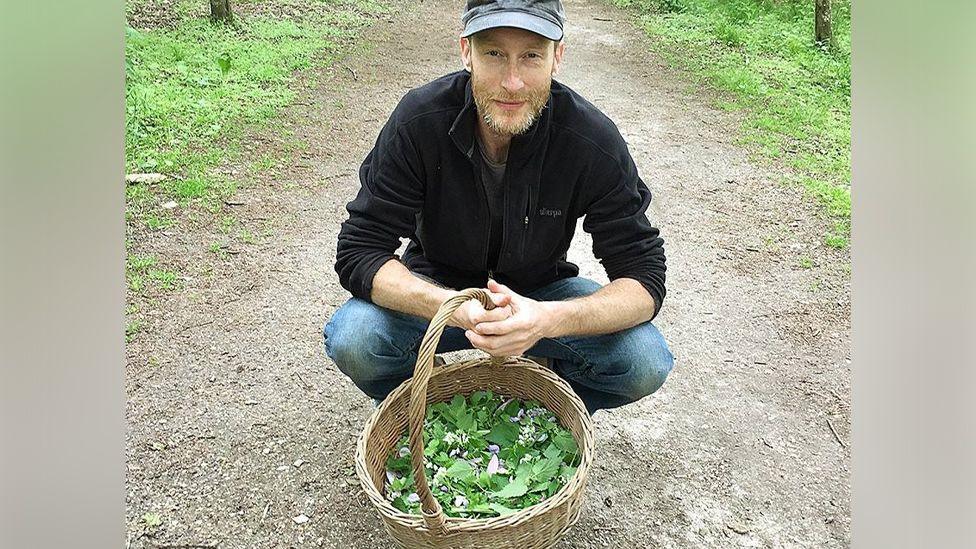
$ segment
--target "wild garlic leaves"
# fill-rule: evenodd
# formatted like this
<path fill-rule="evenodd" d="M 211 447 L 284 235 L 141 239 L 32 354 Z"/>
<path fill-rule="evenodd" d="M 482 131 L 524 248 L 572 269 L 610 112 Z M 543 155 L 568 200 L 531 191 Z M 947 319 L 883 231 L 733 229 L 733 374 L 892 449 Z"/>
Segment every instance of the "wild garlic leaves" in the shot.
<path fill-rule="evenodd" d="M 476 391 L 467 398 L 457 394 L 449 403 L 436 403 L 428 406 L 424 430 L 427 481 L 448 516 L 482 518 L 504 515 L 538 503 L 555 494 L 574 474 L 579 461 L 579 451 L 572 434 L 560 426 L 556 417 L 537 402 L 506 399 L 489 391 Z M 402 512 L 420 514 L 419 498 L 416 494 L 407 439 L 405 434 L 388 457 L 385 490 L 386 498 Z"/>

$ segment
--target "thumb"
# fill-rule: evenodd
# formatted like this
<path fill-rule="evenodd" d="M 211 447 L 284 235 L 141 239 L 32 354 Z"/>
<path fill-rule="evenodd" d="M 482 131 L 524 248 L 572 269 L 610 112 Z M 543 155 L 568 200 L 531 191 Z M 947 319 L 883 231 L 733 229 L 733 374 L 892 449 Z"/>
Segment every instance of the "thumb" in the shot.
<path fill-rule="evenodd" d="M 507 305 L 511 302 L 511 296 L 507 294 L 489 292 L 490 297 L 492 301 L 496 307 L 503 307 Z"/>
<path fill-rule="evenodd" d="M 505 294 L 511 297 L 516 297 L 519 295 L 513 291 L 505 285 L 499 283 L 492 279 L 488 279 L 488 289 L 493 292 Z"/>
<path fill-rule="evenodd" d="M 488 289 L 493 292 L 500 293 L 508 293 L 509 289 L 505 286 L 493 279 L 488 279 Z"/>

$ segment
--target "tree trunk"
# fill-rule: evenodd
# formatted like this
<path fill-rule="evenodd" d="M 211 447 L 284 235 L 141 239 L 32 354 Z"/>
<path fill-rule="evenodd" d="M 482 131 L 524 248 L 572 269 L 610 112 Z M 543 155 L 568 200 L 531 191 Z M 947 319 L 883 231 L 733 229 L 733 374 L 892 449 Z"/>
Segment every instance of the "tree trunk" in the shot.
<path fill-rule="evenodd" d="M 211 16 L 211 21 L 215 23 L 225 23 L 233 26 L 235 23 L 230 3 L 230 0 L 210 0 Z"/>
<path fill-rule="evenodd" d="M 823 47 L 832 47 L 833 43 L 831 12 L 830 0 L 815 0 L 815 42 Z"/>

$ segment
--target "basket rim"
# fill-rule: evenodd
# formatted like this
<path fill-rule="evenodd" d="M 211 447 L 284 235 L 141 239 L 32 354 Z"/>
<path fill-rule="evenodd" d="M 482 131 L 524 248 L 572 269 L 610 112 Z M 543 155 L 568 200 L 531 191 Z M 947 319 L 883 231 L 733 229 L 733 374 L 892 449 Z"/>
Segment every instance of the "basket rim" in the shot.
<path fill-rule="evenodd" d="M 593 458 L 593 423 L 580 397 L 574 392 L 568 382 L 560 377 L 551 370 L 523 357 L 508 357 L 504 364 L 496 367 L 503 368 L 525 368 L 552 383 L 568 397 L 579 415 L 582 426 L 582 440 L 576 440 L 581 450 L 581 459 L 575 473 L 560 490 L 544 501 L 503 516 L 480 518 L 452 517 L 445 514 L 445 522 L 450 525 L 451 533 L 463 530 L 481 530 L 501 525 L 522 522 L 566 503 L 572 495 L 584 487 Z M 357 443 L 355 459 L 356 470 L 363 490 L 369 499 L 386 520 L 393 519 L 403 523 L 411 523 L 416 530 L 428 530 L 422 514 L 404 513 L 387 501 L 373 484 L 365 463 L 366 443 L 373 431 L 380 416 L 392 406 L 392 402 L 409 391 L 413 381 L 411 376 L 388 395 L 365 423 Z M 431 378 L 453 374 L 465 369 L 482 366 L 490 368 L 489 357 L 484 356 L 435 368 Z"/>

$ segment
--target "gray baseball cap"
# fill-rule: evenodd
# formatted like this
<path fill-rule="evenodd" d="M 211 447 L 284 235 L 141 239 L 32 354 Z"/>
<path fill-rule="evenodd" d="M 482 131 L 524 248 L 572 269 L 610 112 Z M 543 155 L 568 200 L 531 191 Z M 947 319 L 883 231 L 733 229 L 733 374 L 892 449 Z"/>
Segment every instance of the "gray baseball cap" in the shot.
<path fill-rule="evenodd" d="M 467 0 L 466 10 L 462 16 L 464 27 L 461 37 L 467 37 L 484 30 L 500 27 L 513 27 L 530 31 L 556 42 L 562 38 L 565 13 L 560 0 Z"/>

